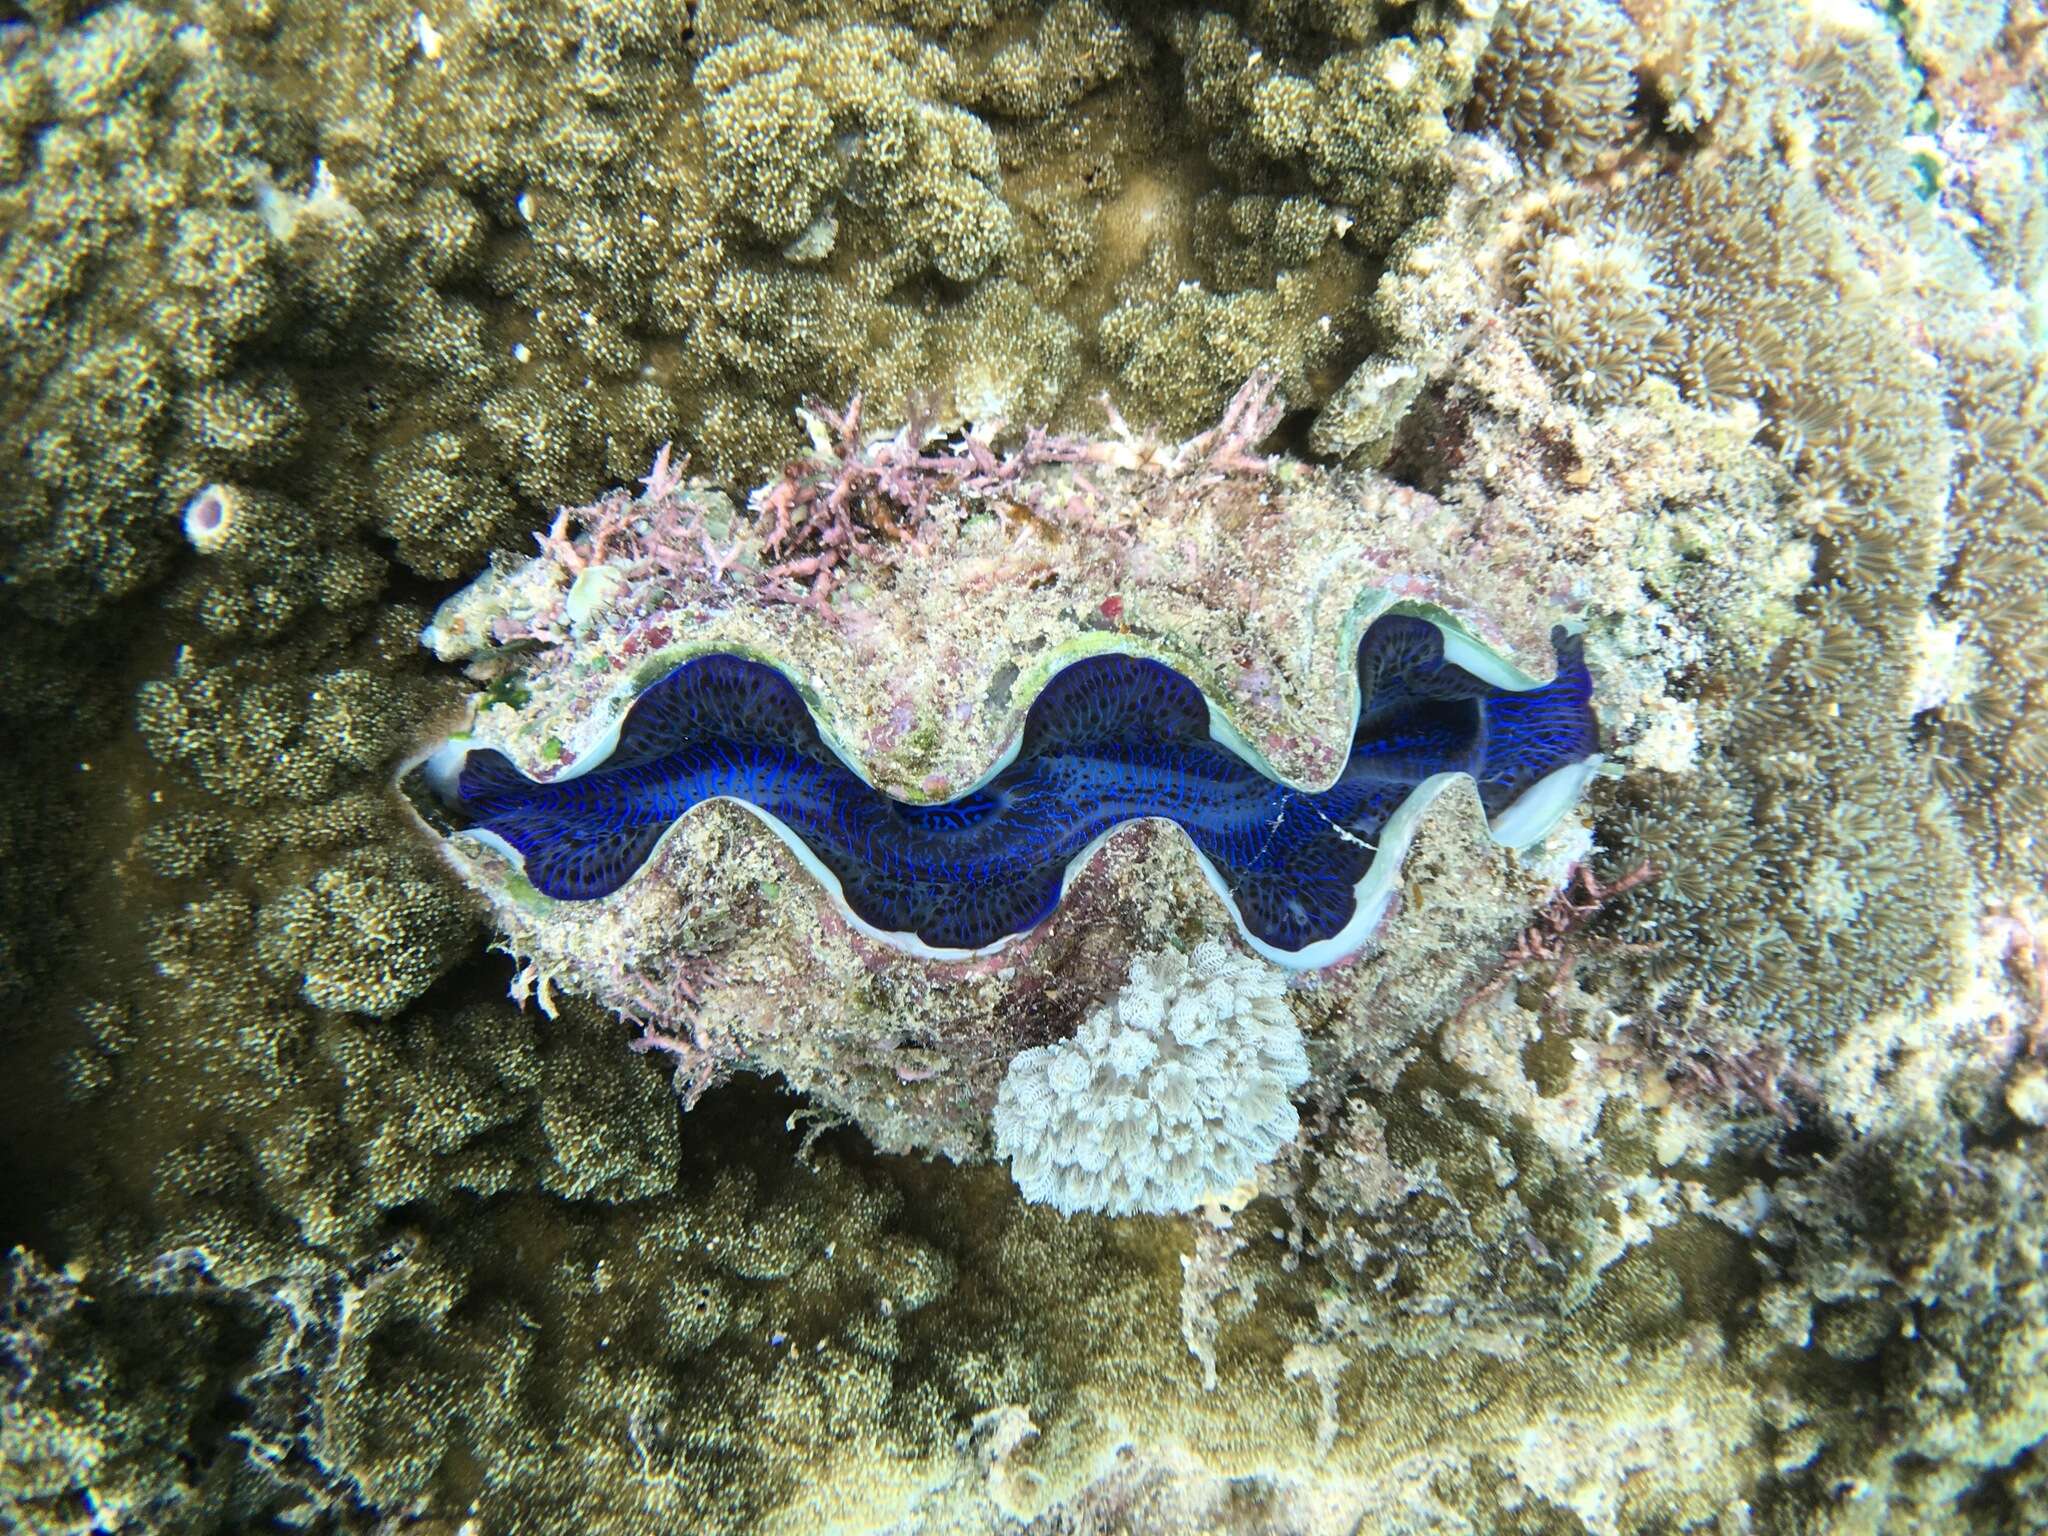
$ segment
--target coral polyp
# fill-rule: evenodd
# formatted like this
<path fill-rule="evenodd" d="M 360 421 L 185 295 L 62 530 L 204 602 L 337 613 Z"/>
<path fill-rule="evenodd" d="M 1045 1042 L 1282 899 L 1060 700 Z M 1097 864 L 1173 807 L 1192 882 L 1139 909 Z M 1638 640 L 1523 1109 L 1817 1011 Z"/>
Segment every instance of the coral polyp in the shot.
<path fill-rule="evenodd" d="M 1172 952 L 1135 958 L 1129 980 L 1113 1001 L 1095 1010 L 1068 1042 L 1020 1052 L 1003 1081 L 993 1118 L 998 1152 L 1012 1159 L 1013 1174 L 1026 1198 L 1069 1213 L 1093 1209 L 1116 1215 L 1186 1211 L 1206 1200 L 1226 1201 L 1298 1133 L 1298 1117 L 1288 1095 L 1309 1077 L 1309 1062 L 1279 973 L 1208 939 L 1187 956 Z"/>
<path fill-rule="evenodd" d="M 1110 655 L 1082 658 L 1060 671 L 1029 708 L 1014 757 L 968 793 L 939 804 L 904 803 L 878 791 L 827 746 L 794 685 L 773 667 L 724 654 L 685 662 L 636 699 L 607 755 L 583 772 L 536 783 L 494 749 L 435 761 L 453 809 L 469 820 L 464 830 L 513 852 L 541 895 L 564 900 L 603 899 L 627 884 L 680 816 L 709 798 L 728 798 L 755 811 L 829 887 L 860 926 L 951 958 L 994 949 L 1047 918 L 1076 870 L 1123 821 L 1152 817 L 1186 831 L 1247 940 L 1272 959 L 1303 966 L 1351 954 L 1382 913 L 1415 810 L 1455 774 L 1471 775 L 1498 840 L 1522 843 L 1547 831 L 1583 786 L 1598 741 L 1579 644 L 1560 635 L 1557 679 L 1527 691 L 1500 687 L 1447 660 L 1442 632 L 1422 619 L 1392 615 L 1376 620 L 1359 647 L 1360 705 L 1348 756 L 1334 784 L 1315 792 L 1276 781 L 1212 722 L 1210 705 L 1187 679 L 1152 660 Z"/>

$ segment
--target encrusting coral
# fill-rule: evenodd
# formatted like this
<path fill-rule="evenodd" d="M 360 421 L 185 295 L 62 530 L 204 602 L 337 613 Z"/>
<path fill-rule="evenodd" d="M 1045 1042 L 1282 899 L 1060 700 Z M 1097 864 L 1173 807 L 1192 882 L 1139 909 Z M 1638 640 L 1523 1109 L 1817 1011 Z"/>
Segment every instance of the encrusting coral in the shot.
<path fill-rule="evenodd" d="M 1903 107 L 1896 44 L 1881 28 L 1789 40 L 1802 66 L 1779 81 L 1842 150 L 1801 167 L 1722 153 L 1584 186 L 1547 180 L 1548 158 L 1532 145 L 1536 176 L 1495 181 L 1436 250 L 1409 257 L 1417 276 L 1448 260 L 1485 275 L 1527 353 L 1568 396 L 1615 419 L 1681 402 L 1751 429 L 1790 475 L 1788 513 L 1812 544 L 1813 577 L 1797 604 L 1802 621 L 1734 687 L 1703 701 L 1723 719 L 1695 774 L 1635 779 L 1625 796 L 1636 808 L 1615 840 L 1664 873 L 1640 899 L 1640 938 L 1667 951 L 1649 967 L 1672 998 L 1692 994 L 1775 1037 L 1830 1042 L 1878 1009 L 1931 1004 L 1951 984 L 1971 877 L 1955 826 L 1937 800 L 1942 761 L 1915 750 L 1913 718 L 1951 684 L 1927 601 L 1937 584 L 1952 445 L 1942 412 L 1943 362 L 1914 343 L 1930 320 L 1951 329 L 1978 299 L 1946 233 L 1926 226 L 1902 152 L 1871 132 Z M 1886 289 L 1917 269 L 1928 290 L 1923 310 Z M 1420 338 L 1440 323 L 1417 310 L 1394 318 Z M 1396 278 L 1382 302 L 1423 289 Z M 1486 387 L 1505 397 L 1497 368 Z M 1918 238 L 1931 256 L 1900 248 Z"/>
<path fill-rule="evenodd" d="M 1633 29 L 1627 11 L 1610 0 L 1586 0 L 1560 5 L 1527 0 L 1503 6 L 1492 43 L 1483 56 L 1474 88 L 1472 115 L 1476 122 L 1499 133 L 1519 158 L 1578 176 L 1590 170 L 1601 155 L 1621 150 L 1629 139 L 1629 118 L 1638 86 L 1630 64 L 1634 51 Z"/>

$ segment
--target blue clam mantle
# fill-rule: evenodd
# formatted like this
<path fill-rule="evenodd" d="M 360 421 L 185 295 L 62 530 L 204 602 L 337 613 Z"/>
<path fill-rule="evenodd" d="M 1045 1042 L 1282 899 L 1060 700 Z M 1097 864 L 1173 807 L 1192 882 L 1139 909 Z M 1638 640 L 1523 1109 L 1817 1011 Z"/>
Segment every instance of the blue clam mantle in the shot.
<path fill-rule="evenodd" d="M 1524 689 L 1485 680 L 1445 657 L 1445 634 L 1424 618 L 1386 615 L 1373 623 L 1358 645 L 1359 708 L 1350 753 L 1334 784 L 1316 791 L 1275 780 L 1218 720 L 1195 684 L 1159 662 L 1117 654 L 1082 658 L 1058 671 L 1030 707 L 1016 752 L 978 787 L 945 804 L 906 804 L 873 787 L 828 744 L 793 684 L 774 667 L 722 653 L 684 662 L 645 690 L 626 712 L 610 751 L 547 783 L 526 778 L 502 753 L 451 740 L 427 762 L 427 776 L 468 837 L 511 855 L 541 895 L 564 901 L 601 900 L 634 879 L 675 821 L 704 800 L 728 798 L 760 817 L 826 885 L 857 927 L 921 953 L 952 959 L 992 950 L 1039 925 L 1053 912 L 1070 877 L 1118 825 L 1139 818 L 1169 819 L 1186 833 L 1252 947 L 1279 963 L 1305 969 L 1353 954 L 1383 913 L 1416 818 L 1438 791 L 1461 774 L 1474 780 L 1495 841 L 1520 847 L 1540 838 L 1573 803 L 1599 761 L 1590 682 L 1576 637 L 1555 633 L 1556 678 Z"/>

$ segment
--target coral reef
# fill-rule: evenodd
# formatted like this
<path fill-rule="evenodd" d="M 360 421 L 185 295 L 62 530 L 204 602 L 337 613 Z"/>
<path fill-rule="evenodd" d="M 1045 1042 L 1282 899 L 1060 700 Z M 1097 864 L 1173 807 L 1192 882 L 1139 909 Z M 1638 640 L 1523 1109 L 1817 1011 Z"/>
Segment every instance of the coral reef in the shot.
<path fill-rule="evenodd" d="M 944 101 L 956 87 L 950 58 L 905 30 L 862 27 L 800 41 L 771 31 L 755 32 L 711 52 L 697 68 L 693 83 L 703 96 L 712 199 L 802 260 L 822 259 L 837 241 L 839 197 L 895 241 L 891 268 L 898 277 L 926 266 L 956 283 L 978 279 L 1010 250 L 1014 218 L 1002 198 L 997 144 L 984 122 Z"/>
<path fill-rule="evenodd" d="M 389 1017 L 417 998 L 444 971 L 471 934 L 461 911 L 446 900 L 429 870 L 412 868 L 392 853 L 365 850 L 325 869 L 306 885 L 292 887 L 273 898 L 259 913 L 258 955 L 268 971 L 286 979 L 298 973 L 304 998 L 313 1006 Z"/>
<path fill-rule="evenodd" d="M 1505 5 L 1492 42 L 1481 61 L 1471 111 L 1476 123 L 1498 134 L 1523 162 L 1576 176 L 1589 172 L 1603 154 L 1615 154 L 1628 146 L 1637 84 L 1631 62 L 1636 53 L 1629 15 L 1608 0 L 1566 4 L 1523 3 Z"/>
<path fill-rule="evenodd" d="M 1174 952 L 1135 958 L 1128 983 L 1112 1003 L 1092 1014 L 1069 1041 L 1019 1052 L 1005 1074 L 992 1117 L 997 1154 L 1009 1158 L 1023 1197 L 1069 1214 L 1085 1210 L 1114 1215 L 1184 1213 L 1207 1201 L 1224 1201 L 1295 1136 L 1299 1123 L 1287 1096 L 1308 1078 L 1308 1063 L 1277 972 L 1207 939 L 1186 957 Z"/>
<path fill-rule="evenodd" d="M 0 1527 L 69 1536 L 222 1531 L 1169 1532 L 2015 1532 L 2048 1522 L 2039 1253 L 2048 1236 L 2048 914 L 2042 902 L 2048 24 L 2039 1 L 1265 0 L 1189 7 L 1086 0 L 29 1 L 0 22 L 0 441 L 0 712 L 12 749 L 0 807 Z M 1122 827 L 1044 928 L 1005 952 L 940 968 L 850 930 L 748 812 L 712 803 L 670 834 L 677 879 L 635 934 L 570 925 L 537 962 L 544 903 L 465 893 L 390 786 L 407 757 L 467 726 L 544 778 L 584 754 L 682 647 L 739 652 L 801 680 L 826 735 L 899 801 L 943 802 L 974 782 L 1063 659 L 1112 650 L 1172 665 L 1283 779 L 1328 783 L 1367 588 L 1540 681 L 1560 615 L 1578 626 L 1612 763 L 1552 836 L 1503 852 L 1462 781 L 1418 824 L 1369 953 L 1259 982 L 1189 842 L 1172 827 Z M 1067 1214 L 1024 1198 L 994 1155 L 1006 1076 L 1102 1050 L 1162 1089 L 1171 1028 L 1109 1027 L 1134 972 L 1220 943 L 1252 1016 L 1300 1031 L 1257 1160 L 1189 1179 L 1172 1215 Z"/>
<path fill-rule="evenodd" d="M 238 347 L 266 331 L 277 310 L 262 221 L 246 207 L 258 166 L 301 151 L 290 124 L 268 111 L 233 71 L 184 57 L 164 16 L 125 4 L 102 10 L 67 28 L 9 37 L 7 112 L 10 211 L 0 323 L 15 361 L 5 424 L 10 458 L 26 467 L 9 485 L 3 523 L 11 547 L 7 570 L 20 602 L 44 616 L 68 616 L 148 586 L 169 564 L 164 512 L 182 499 L 179 482 L 276 460 L 304 423 L 285 379 L 228 369 Z"/>

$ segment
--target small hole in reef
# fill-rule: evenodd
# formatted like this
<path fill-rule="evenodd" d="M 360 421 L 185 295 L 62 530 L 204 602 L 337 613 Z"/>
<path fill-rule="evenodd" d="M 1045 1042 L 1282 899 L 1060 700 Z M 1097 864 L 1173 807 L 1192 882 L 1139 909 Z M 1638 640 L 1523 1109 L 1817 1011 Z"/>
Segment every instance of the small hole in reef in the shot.
<path fill-rule="evenodd" d="M 1317 415 L 1314 410 L 1291 410 L 1285 413 L 1261 446 L 1264 451 L 1273 452 L 1304 460 L 1315 457 L 1309 443 L 1309 431 Z"/>
<path fill-rule="evenodd" d="M 1780 1165 L 1816 1165 L 1827 1161 L 1841 1149 L 1840 1137 L 1823 1118 L 1812 1112 L 1811 1106 L 1795 1097 L 1790 1103 L 1798 1118 L 1777 1142 L 1776 1157 Z"/>

